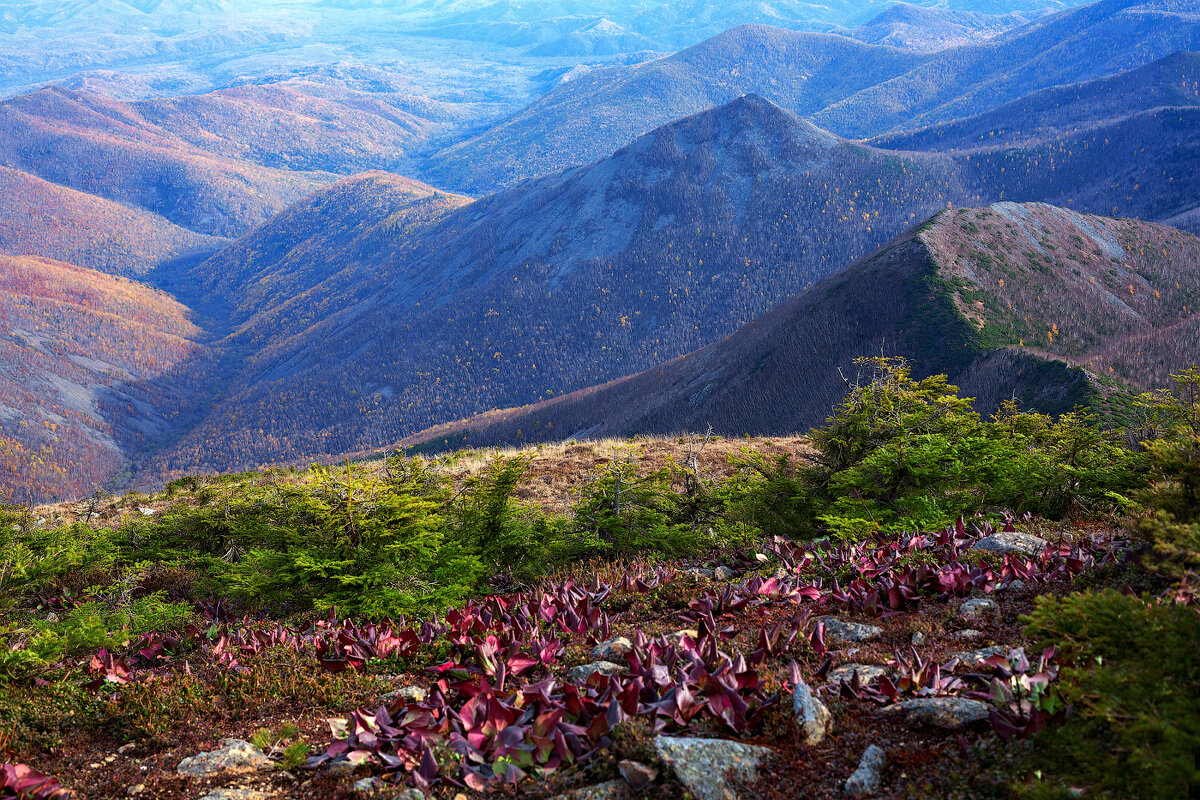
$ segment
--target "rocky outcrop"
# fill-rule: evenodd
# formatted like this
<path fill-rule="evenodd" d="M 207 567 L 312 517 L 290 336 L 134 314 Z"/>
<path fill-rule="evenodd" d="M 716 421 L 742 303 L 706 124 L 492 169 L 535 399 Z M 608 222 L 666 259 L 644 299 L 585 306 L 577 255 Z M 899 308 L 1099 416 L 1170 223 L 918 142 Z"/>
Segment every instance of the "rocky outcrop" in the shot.
<path fill-rule="evenodd" d="M 949 730 L 957 730 L 989 719 L 991 706 L 983 702 L 957 697 L 934 697 L 930 698 L 920 698 L 899 703 L 885 709 L 884 713 L 902 716 L 908 724 L 943 728 Z"/>
<path fill-rule="evenodd" d="M 1005 555 L 1012 552 L 1016 552 L 1024 555 L 1031 556 L 1041 552 L 1047 544 L 1045 540 L 1030 534 L 1015 532 L 1001 532 L 982 538 L 971 547 L 971 551 L 982 551 Z"/>
<path fill-rule="evenodd" d="M 864 753 L 857 768 L 846 781 L 843 788 L 844 793 L 850 798 L 862 798 L 876 794 L 882 786 L 882 773 L 886 766 L 886 752 L 876 745 L 870 745 Z"/>

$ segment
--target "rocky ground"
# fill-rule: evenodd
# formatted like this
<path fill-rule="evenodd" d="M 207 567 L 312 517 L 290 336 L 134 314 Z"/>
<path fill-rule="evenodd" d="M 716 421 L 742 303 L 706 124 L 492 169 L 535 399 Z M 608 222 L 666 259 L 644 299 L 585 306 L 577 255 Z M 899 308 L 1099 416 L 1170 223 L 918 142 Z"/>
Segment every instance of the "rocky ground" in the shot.
<path fill-rule="evenodd" d="M 1052 682 L 1057 669 L 1023 638 L 1021 618 L 1040 595 L 1065 593 L 1080 581 L 1096 580 L 1118 557 L 1110 530 L 1027 533 L 966 527 L 894 543 L 883 540 L 855 546 L 772 544 L 750 551 L 723 552 L 701 561 L 654 564 L 587 564 L 539 589 L 473 603 L 432 624 L 400 620 L 377 628 L 336 619 L 302 632 L 265 620 L 233 620 L 213 611 L 211 634 L 187 648 L 151 641 L 132 642 L 128 653 L 98 654 L 89 667 L 95 708 L 124 724 L 80 725 L 70 738 L 47 750 L 9 741 L 7 748 L 81 797 L 235 800 L 374 797 L 692 798 L 976 797 L 1016 779 L 1027 732 L 1054 722 L 1052 713 L 1023 703 L 1019 686 Z"/>

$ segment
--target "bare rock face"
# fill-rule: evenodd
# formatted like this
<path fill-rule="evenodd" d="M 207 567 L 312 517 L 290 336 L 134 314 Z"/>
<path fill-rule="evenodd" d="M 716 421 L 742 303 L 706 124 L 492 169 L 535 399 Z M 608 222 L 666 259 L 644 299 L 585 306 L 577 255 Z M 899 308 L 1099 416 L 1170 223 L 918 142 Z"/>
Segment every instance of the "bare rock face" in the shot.
<path fill-rule="evenodd" d="M 848 797 L 857 798 L 868 797 L 877 793 L 882 786 L 882 773 L 886 766 L 886 752 L 881 748 L 875 745 L 870 745 L 865 751 L 855 772 L 849 777 L 844 785 L 843 790 Z"/>
<path fill-rule="evenodd" d="M 682 785 L 698 800 L 735 800 L 738 796 L 726 778 L 730 770 L 744 780 L 753 780 L 760 766 L 772 753 L 770 749 L 727 740 L 658 736 L 654 742 L 657 753 L 671 768 Z"/>
<path fill-rule="evenodd" d="M 183 759 L 177 767 L 177 773 L 182 776 L 197 777 L 244 774 L 269 769 L 273 764 L 259 748 L 244 740 L 228 738 L 220 740 L 220 746 L 217 750 L 205 752 Z"/>
<path fill-rule="evenodd" d="M 826 637 L 841 643 L 861 643 L 877 638 L 883 634 L 883 629 L 879 627 L 862 623 L 841 620 L 831 617 L 824 617 L 820 619 L 824 624 Z"/>
<path fill-rule="evenodd" d="M 803 735 L 805 744 L 812 746 L 819 744 L 825 737 L 833 717 L 823 702 L 818 699 L 806 683 L 800 681 L 795 687 L 793 697 L 793 712 L 799 727 Z"/>
<path fill-rule="evenodd" d="M 991 706 L 980 701 L 956 697 L 935 697 L 931 698 L 920 698 L 899 703 L 885 709 L 883 713 L 901 715 L 909 724 L 936 727 L 951 730 L 957 730 L 989 719 Z"/>
<path fill-rule="evenodd" d="M 1012 552 L 1016 552 L 1027 556 L 1031 556 L 1041 552 L 1048 542 L 1030 534 L 1015 532 L 1001 532 L 982 538 L 972 546 L 970 550 L 977 550 L 1005 555 Z"/>

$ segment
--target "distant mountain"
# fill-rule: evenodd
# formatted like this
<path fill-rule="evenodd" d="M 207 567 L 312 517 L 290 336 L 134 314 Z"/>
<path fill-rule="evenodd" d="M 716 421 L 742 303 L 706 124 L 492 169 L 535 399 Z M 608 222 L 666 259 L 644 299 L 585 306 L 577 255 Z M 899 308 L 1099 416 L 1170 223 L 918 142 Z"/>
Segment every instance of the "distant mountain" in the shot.
<path fill-rule="evenodd" d="M 901 2 L 895 4 L 872 19 L 849 32 L 850 36 L 865 42 L 902 48 L 919 52 L 935 52 L 943 49 L 982 42 L 1025 24 L 1036 18 L 1040 13 L 1018 13 L 990 14 L 955 10 L 939 7 L 932 8 Z"/>
<path fill-rule="evenodd" d="M 797 32 L 762 26 L 741 26 L 667 58 L 630 66 L 596 67 L 562 83 L 515 116 L 431 157 L 421 171 L 423 179 L 477 194 L 602 158 L 647 132 L 672 121 L 726 103 L 752 92 L 802 115 L 810 115 L 857 92 L 906 73 L 930 56 L 867 44 L 839 36 Z"/>
<path fill-rule="evenodd" d="M 759 97 L 749 96 L 661 128 L 592 166 L 569 170 L 472 202 L 377 176 L 349 180 L 314 196 L 191 273 L 183 282 L 226 304 L 229 335 L 215 347 L 237 356 L 204 421 L 148 463 L 146 477 L 268 463 L 286 453 L 309 459 L 380 446 L 432 424 L 492 408 L 520 405 L 630 374 L 712 343 L 941 209 L 1009 200 L 1049 200 L 1083 210 L 1165 219 L 1193 212 L 1200 165 L 1200 112 L 1194 109 L 1159 111 L 1084 131 L 1066 143 L 1019 149 L 925 154 L 872 148 L 834 136 Z M 380 221 L 396 218 L 404 233 L 387 234 Z"/>
<path fill-rule="evenodd" d="M 895 79 L 864 90 L 813 115 L 813 121 L 847 136 L 862 137 L 898 130 L 910 130 L 980 113 L 1044 88 L 1094 79 L 1142 66 L 1177 51 L 1200 51 L 1200 4 L 1194 0 L 1105 0 L 1045 17 L 987 42 L 947 51 Z"/>
<path fill-rule="evenodd" d="M 945 372 L 985 414 L 1013 396 L 1026 408 L 1060 413 L 1083 401 L 1105 406 L 1105 398 L 1123 390 L 1164 385 L 1168 374 L 1191 365 L 1200 349 L 1200 239 L 1170 228 L 1140 222 L 1088 216 L 1047 205 L 1002 203 L 986 208 L 946 212 L 714 344 L 641 373 L 528 407 L 490 412 L 465 421 L 441 425 L 404 440 L 405 445 L 448 449 L 576 438 L 713 430 L 727 435 L 798 432 L 822 422 L 845 392 L 844 376 L 854 374 L 853 359 L 882 353 L 906 355 L 920 375 Z"/>
<path fill-rule="evenodd" d="M 631 31 L 605 18 L 601 19 L 565 34 L 559 38 L 538 45 L 530 51 L 530 55 L 546 57 L 610 55 L 656 49 L 660 44 L 649 37 Z"/>
<path fill-rule="evenodd" d="M 156 215 L 76 191 L 6 167 L 0 167 L 0 251 L 12 255 L 51 258 L 113 274 L 128 276 L 141 275 L 158 265 L 180 258 L 193 258 L 213 253 L 228 244 L 228 240 L 201 235 L 175 225 Z"/>
<path fill-rule="evenodd" d="M 988 41 L 928 55 L 825 34 L 799 33 L 766 26 L 740 26 L 670 57 L 636 65 L 596 68 L 558 86 L 521 112 L 429 158 L 420 176 L 427 181 L 478 194 L 571 166 L 588 163 L 671 120 L 728 102 L 741 94 L 755 92 L 841 136 L 858 138 L 917 128 L 987 111 L 1040 89 L 1102 77 L 1141 66 L 1180 50 L 1200 50 L 1200 7 L 1192 0 L 1149 0 L 1145 2 L 1108 0 L 1049 15 Z"/>
<path fill-rule="evenodd" d="M 188 310 L 168 296 L 135 282 L 47 259 L 0 255 L 0 491 L 6 501 L 25 502 L 51 497 L 80 496 L 129 467 L 130 440 L 155 435 L 170 429 L 205 384 L 206 349 L 196 342 L 202 332 L 190 322 Z M 183 361 L 192 366 L 187 376 L 173 373 Z M 129 391 L 129 385 L 152 383 L 154 389 Z"/>
<path fill-rule="evenodd" d="M 246 84 L 205 94 L 145 100 L 131 105 L 143 119 L 206 153 L 280 169 L 344 173 L 397 167 L 463 115 L 461 109 L 423 97 L 411 83 L 393 72 L 366 66 L 334 65 L 294 78 L 262 84 Z"/>
<path fill-rule="evenodd" d="M 1176 52 L 1150 64 L 1114 76 L 1039 91 L 979 115 L 906 133 L 887 134 L 871 140 L 872 144 L 891 149 L 948 151 L 1021 146 L 1048 140 L 1058 140 L 1100 123 L 1112 123 L 1139 113 L 1166 107 L 1200 107 L 1200 53 Z"/>

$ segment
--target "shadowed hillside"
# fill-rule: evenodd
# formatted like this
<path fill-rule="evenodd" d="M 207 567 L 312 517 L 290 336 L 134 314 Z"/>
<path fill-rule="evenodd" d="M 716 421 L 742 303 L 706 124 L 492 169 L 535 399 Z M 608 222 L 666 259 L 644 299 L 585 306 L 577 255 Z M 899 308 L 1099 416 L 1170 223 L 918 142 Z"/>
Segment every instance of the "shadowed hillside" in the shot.
<path fill-rule="evenodd" d="M 1049 205 L 1003 203 L 987 208 L 948 212 L 764 315 L 725 340 L 642 373 L 525 408 L 491 412 L 463 422 L 440 426 L 407 439 L 404 444 L 454 447 L 713 429 L 726 434 L 803 431 L 823 420 L 846 391 L 842 375 L 852 375 L 854 358 L 884 353 L 906 355 L 920 374 L 948 373 L 985 413 L 1013 395 L 1025 406 L 1051 412 L 1069 411 L 1079 401 L 1099 402 L 1108 391 L 1094 376 L 1116 379 L 1137 389 L 1161 385 L 1167 374 L 1185 369 L 1195 359 L 1200 279 L 1200 240 L 1188 234 L 1152 224 L 1085 216 Z"/>

